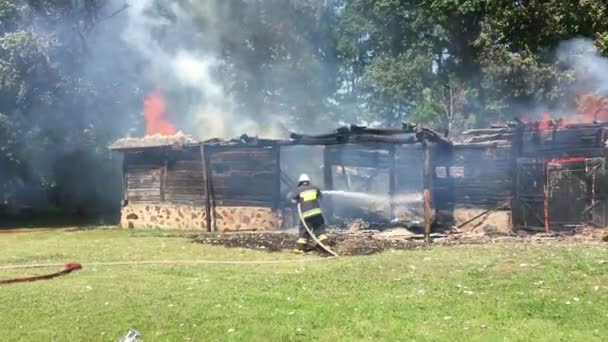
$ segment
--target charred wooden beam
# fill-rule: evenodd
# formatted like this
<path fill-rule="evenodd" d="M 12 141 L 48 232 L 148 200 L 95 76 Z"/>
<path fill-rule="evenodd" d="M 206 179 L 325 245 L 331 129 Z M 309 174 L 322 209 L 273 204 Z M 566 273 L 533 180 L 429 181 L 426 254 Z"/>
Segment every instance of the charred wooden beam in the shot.
<path fill-rule="evenodd" d="M 129 199 L 128 192 L 128 172 L 127 159 L 127 155 L 123 155 L 122 166 L 123 182 L 122 186 L 123 196 L 123 205 L 129 204 L 128 203 Z"/>
<path fill-rule="evenodd" d="M 490 135 L 504 133 L 513 133 L 514 131 L 515 130 L 505 127 L 501 127 L 499 128 L 491 128 L 477 129 L 473 129 L 467 130 L 462 132 L 462 135 L 466 136 L 471 135 Z"/>
<path fill-rule="evenodd" d="M 202 166 L 204 174 L 205 192 L 205 203 L 206 221 L 207 231 L 210 232 L 212 231 L 211 222 L 211 199 L 210 182 L 211 174 L 209 164 L 209 160 L 208 153 L 207 149 L 205 145 L 201 145 L 200 149 Z"/>
<path fill-rule="evenodd" d="M 273 190 L 274 188 L 273 197 L 273 210 L 275 211 L 279 209 L 281 202 L 281 169 L 280 165 L 281 165 L 280 159 L 281 155 L 279 146 L 273 146 L 273 151 L 274 161 L 275 165 L 273 175 L 274 185 Z"/>
<path fill-rule="evenodd" d="M 330 160 L 330 154 L 328 148 L 329 147 L 325 147 L 323 151 L 323 162 L 324 184 L 324 190 L 333 190 L 334 188 L 333 179 L 332 164 Z M 325 210 L 329 218 L 333 218 L 333 205 L 331 197 L 325 197 L 326 208 Z"/>
<path fill-rule="evenodd" d="M 425 241 L 429 242 L 431 230 L 431 199 L 430 184 L 431 180 L 430 163 L 430 152 L 428 146 L 427 140 L 423 138 L 422 142 L 423 162 L 423 180 L 424 202 L 424 229 Z"/>
<path fill-rule="evenodd" d="M 221 207 L 225 206 L 248 207 L 263 207 L 270 208 L 272 205 L 272 199 L 267 200 L 263 200 L 243 198 L 230 198 L 224 199 L 219 197 L 215 201 L 215 205 Z"/>
<path fill-rule="evenodd" d="M 162 169 L 161 170 L 160 189 L 160 194 L 161 202 L 165 202 L 165 189 L 167 181 L 167 174 L 168 162 L 166 158 L 165 158 Z"/>
<path fill-rule="evenodd" d="M 396 149 L 393 145 L 390 150 L 390 157 L 389 180 L 389 191 L 390 211 L 390 215 L 391 221 L 394 217 L 395 207 L 395 196 L 397 185 L 396 186 L 397 181 L 396 166 Z"/>
<path fill-rule="evenodd" d="M 351 125 L 350 131 L 354 133 L 363 134 L 367 134 L 379 136 L 383 136 L 398 135 L 408 133 L 414 133 L 414 130 L 406 129 L 397 129 L 375 128 L 371 128 L 353 125 Z"/>
<path fill-rule="evenodd" d="M 466 141 L 471 143 L 480 142 L 504 141 L 509 141 L 513 138 L 515 134 L 513 133 L 497 133 L 495 134 L 490 134 L 467 137 Z"/>

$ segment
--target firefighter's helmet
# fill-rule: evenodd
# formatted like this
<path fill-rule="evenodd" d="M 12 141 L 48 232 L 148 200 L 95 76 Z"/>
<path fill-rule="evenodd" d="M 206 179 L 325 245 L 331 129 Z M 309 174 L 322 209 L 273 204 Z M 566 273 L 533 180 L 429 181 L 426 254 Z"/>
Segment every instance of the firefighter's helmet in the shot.
<path fill-rule="evenodd" d="M 304 173 L 302 174 L 301 174 L 299 178 L 298 183 L 301 184 L 305 182 L 306 182 L 310 183 L 310 179 L 308 175 Z"/>

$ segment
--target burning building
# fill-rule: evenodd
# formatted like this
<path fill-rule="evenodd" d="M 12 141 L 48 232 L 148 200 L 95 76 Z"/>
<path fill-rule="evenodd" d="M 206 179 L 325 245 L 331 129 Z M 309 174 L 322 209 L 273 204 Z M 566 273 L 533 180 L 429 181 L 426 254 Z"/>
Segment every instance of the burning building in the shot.
<path fill-rule="evenodd" d="M 592 123 L 565 124 L 561 120 L 552 122 L 525 124 L 520 130 L 516 166 L 514 177 L 513 220 L 514 227 L 518 227 L 544 230 L 561 230 L 585 223 L 606 227 L 607 204 L 606 200 L 608 175 L 606 171 L 606 144 L 608 140 L 608 124 L 596 122 Z"/>
<path fill-rule="evenodd" d="M 246 137 L 229 141 L 215 140 L 200 142 L 179 134 L 172 136 L 150 136 L 140 139 L 122 139 L 111 145 L 111 150 L 123 152 L 123 172 L 124 196 L 121 220 L 122 227 L 146 228 L 201 229 L 207 231 L 242 230 L 272 230 L 281 227 L 279 148 L 276 141 L 250 138 Z"/>
<path fill-rule="evenodd" d="M 153 92 L 145 102 L 144 111 L 147 122 L 146 137 L 121 139 L 110 146 L 112 150 L 122 152 L 124 194 L 121 221 L 122 227 L 141 228 L 199 229 L 207 231 L 273 230 L 294 226 L 297 221 L 288 201 L 288 192 L 296 186 L 289 174 L 303 171 L 300 166 L 292 167 L 283 161 L 302 159 L 302 155 L 290 156 L 290 148 L 320 148 L 322 152 L 317 160 L 306 160 L 304 164 L 317 166 L 320 172 L 316 182 L 327 193 L 324 206 L 328 219 L 382 216 L 386 222 L 399 221 L 408 224 L 423 223 L 425 234 L 429 236 L 433 223 L 435 227 L 465 226 L 474 222 L 476 227 L 549 231 L 589 223 L 604 227 L 608 225 L 608 204 L 606 200 L 608 177 L 606 166 L 608 131 L 608 123 L 575 123 L 563 120 L 546 120 L 528 123 L 517 120 L 508 124 L 467 131 L 452 141 L 427 128 L 405 123 L 400 129 L 375 129 L 357 126 L 343 127 L 329 134 L 317 135 L 291 134 L 290 139 L 278 140 L 252 138 L 245 135 L 237 139 L 198 141 L 180 133 L 166 120 L 164 103 L 160 94 Z M 367 203 L 352 204 L 360 199 Z"/>
<path fill-rule="evenodd" d="M 316 136 L 292 134 L 290 140 L 272 140 L 246 137 L 227 141 L 217 139 L 200 142 L 180 133 L 171 136 L 153 135 L 142 138 L 124 138 L 111 145 L 109 149 L 123 153 L 123 174 L 124 194 L 121 222 L 122 227 L 139 228 L 199 229 L 208 231 L 276 230 L 294 222 L 290 213 L 287 192 L 282 188 L 291 189 L 296 185 L 281 169 L 281 158 L 282 150 L 294 146 L 319 146 L 323 148 L 322 168 L 324 189 L 329 195 L 334 188 L 334 182 L 340 175 L 335 173 L 336 167 L 365 168 L 378 170 L 387 174 L 383 200 L 389 218 L 396 217 L 402 212 L 398 205 L 410 206 L 403 201 L 403 194 L 419 192 L 421 209 L 428 230 L 433 219 L 431 199 L 440 207 L 450 188 L 441 182 L 448 177 L 434 178 L 431 171 L 436 164 L 442 163 L 444 169 L 448 168 L 450 142 L 428 129 L 406 125 L 401 129 L 371 129 L 354 126 L 339 129 L 334 133 Z M 330 197 L 326 204 L 328 216 L 333 217 L 334 200 Z"/>
<path fill-rule="evenodd" d="M 606 166 L 608 131 L 608 124 L 596 122 L 568 124 L 566 120 L 545 120 L 527 123 L 518 121 L 502 126 L 464 132 L 465 142 L 454 145 L 454 155 L 452 168 L 458 168 L 457 172 L 452 172 L 455 201 L 481 209 L 493 208 L 492 213 L 502 225 L 509 223 L 514 230 L 520 229 L 545 232 L 570 230 L 576 226 L 587 224 L 605 227 L 608 212 L 605 198 L 608 191 Z M 459 211 L 455 209 L 455 217 L 459 217 Z"/>

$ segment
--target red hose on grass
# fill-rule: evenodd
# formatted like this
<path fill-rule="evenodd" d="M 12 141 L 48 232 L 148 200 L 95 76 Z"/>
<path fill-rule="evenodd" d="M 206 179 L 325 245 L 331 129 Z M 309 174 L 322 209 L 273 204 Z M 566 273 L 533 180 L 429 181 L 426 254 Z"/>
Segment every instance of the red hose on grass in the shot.
<path fill-rule="evenodd" d="M 69 263 L 65 265 L 63 270 L 54 273 L 42 275 L 25 277 L 21 277 L 17 278 L 0 280 L 0 285 L 8 284 L 17 283 L 31 282 L 39 280 L 46 280 L 55 278 L 61 276 L 66 275 L 74 271 L 82 269 L 82 265 L 78 263 Z"/>
<path fill-rule="evenodd" d="M 190 264 L 205 264 L 228 265 L 261 265 L 295 263 L 313 262 L 330 260 L 334 257 L 326 258 L 302 259 L 278 260 L 155 260 L 133 261 L 97 262 L 88 262 L 84 264 L 92 266 L 123 266 L 146 265 L 167 265 Z M 63 270 L 55 273 L 37 276 L 24 277 L 12 279 L 0 280 L 0 285 L 13 283 L 28 282 L 39 280 L 49 279 L 68 274 L 72 272 L 83 268 L 80 263 L 69 263 L 65 265 Z M 62 264 L 28 264 L 24 265 L 12 265 L 0 266 L 0 270 L 35 268 L 52 267 L 57 267 Z"/>

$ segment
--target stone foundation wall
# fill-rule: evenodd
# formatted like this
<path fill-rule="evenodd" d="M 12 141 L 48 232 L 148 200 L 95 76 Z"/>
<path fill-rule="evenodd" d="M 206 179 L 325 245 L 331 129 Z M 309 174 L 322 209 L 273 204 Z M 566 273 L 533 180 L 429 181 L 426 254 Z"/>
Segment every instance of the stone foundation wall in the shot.
<path fill-rule="evenodd" d="M 171 204 L 134 204 L 130 203 L 122 208 L 121 217 L 121 227 L 135 229 L 158 229 L 207 230 L 205 208 L 200 206 L 177 205 Z M 279 230 L 282 225 L 282 215 L 274 212 L 269 208 L 261 207 L 215 207 L 216 231 L 270 230 Z"/>

